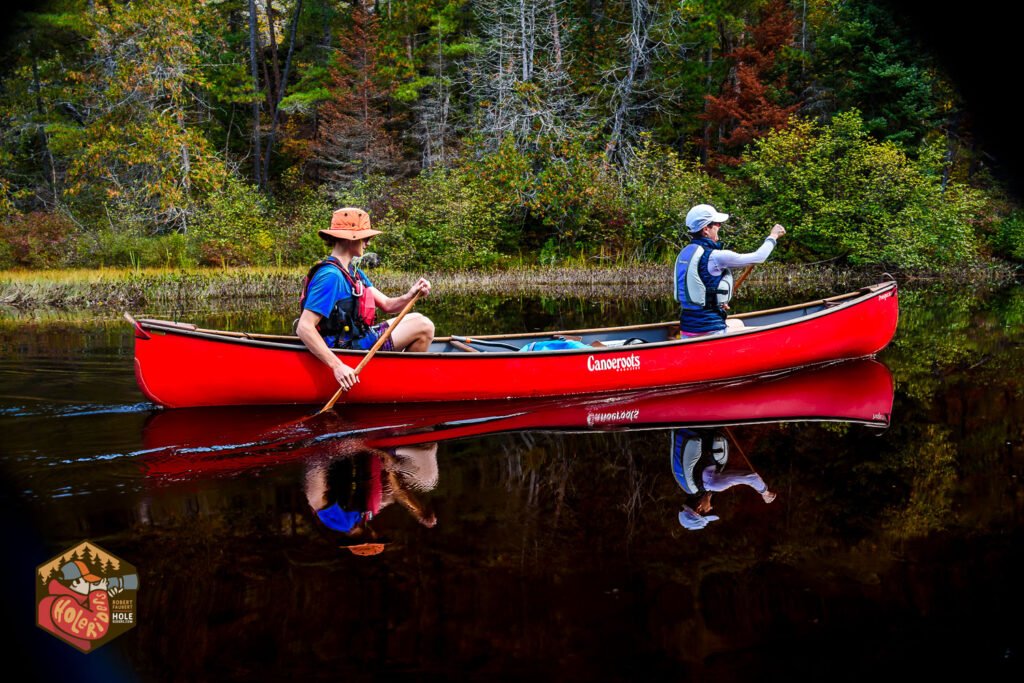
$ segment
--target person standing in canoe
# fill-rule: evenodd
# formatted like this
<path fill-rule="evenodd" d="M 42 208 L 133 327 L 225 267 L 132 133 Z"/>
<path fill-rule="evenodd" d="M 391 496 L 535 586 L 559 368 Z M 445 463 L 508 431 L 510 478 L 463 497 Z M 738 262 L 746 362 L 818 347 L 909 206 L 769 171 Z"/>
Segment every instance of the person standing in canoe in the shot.
<path fill-rule="evenodd" d="M 771 230 L 770 234 L 756 251 L 743 254 L 724 249 L 719 239 L 719 230 L 730 215 L 718 212 L 712 205 L 700 204 L 691 208 L 686 216 L 685 223 L 692 240 L 680 253 L 675 261 L 674 296 L 681 306 L 680 331 L 682 337 L 723 333 L 729 328 L 742 327 L 741 321 L 726 321 L 734 281 L 731 269 L 762 263 L 767 260 L 781 236 L 786 234 L 785 228 L 777 223 Z"/>
<path fill-rule="evenodd" d="M 334 212 L 329 228 L 317 231 L 321 238 L 332 251 L 330 256 L 314 265 L 307 276 L 301 298 L 302 311 L 297 323 L 296 334 L 313 354 L 331 368 L 340 386 L 347 391 L 358 381 L 353 368 L 342 362 L 331 348 L 370 349 L 395 319 L 376 324 L 374 320 L 376 308 L 390 314 L 400 311 L 421 291 L 423 296 L 429 295 L 431 284 L 421 277 L 406 294 L 398 297 L 388 297 L 374 287 L 365 274 L 351 263 L 354 258 L 361 257 L 371 238 L 382 233 L 371 228 L 368 213 L 357 208 L 343 208 Z M 420 313 L 410 313 L 404 317 L 380 349 L 386 351 L 427 351 L 434 335 L 434 324 Z"/>

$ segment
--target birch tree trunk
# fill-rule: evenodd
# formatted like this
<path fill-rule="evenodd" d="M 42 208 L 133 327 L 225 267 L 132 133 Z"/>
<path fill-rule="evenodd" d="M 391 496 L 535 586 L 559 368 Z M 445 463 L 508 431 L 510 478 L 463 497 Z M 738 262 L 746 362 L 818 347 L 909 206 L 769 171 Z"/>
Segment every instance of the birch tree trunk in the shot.
<path fill-rule="evenodd" d="M 627 159 L 629 143 L 634 134 L 633 128 L 634 106 L 637 92 L 643 85 L 647 77 L 653 50 L 649 37 L 655 16 L 647 0 L 630 0 L 631 12 L 631 29 L 626 38 L 629 58 L 623 75 L 616 84 L 613 100 L 615 104 L 612 119 L 612 126 L 607 155 L 610 161 L 615 160 L 624 165 Z"/>

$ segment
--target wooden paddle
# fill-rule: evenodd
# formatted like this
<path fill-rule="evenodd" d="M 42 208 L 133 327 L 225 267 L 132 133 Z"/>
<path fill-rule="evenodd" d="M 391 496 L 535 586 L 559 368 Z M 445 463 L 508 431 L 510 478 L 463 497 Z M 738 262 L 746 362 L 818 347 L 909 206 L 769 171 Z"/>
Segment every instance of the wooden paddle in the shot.
<path fill-rule="evenodd" d="M 392 332 L 411 309 L 422 293 L 418 290 L 414 296 L 403 309 L 395 320 L 382 334 L 354 370 L 356 377 L 373 357 L 378 350 L 387 340 L 390 336 Z M 331 409 L 345 390 L 340 387 L 337 391 L 321 410 L 314 415 L 319 415 Z"/>
<path fill-rule="evenodd" d="M 724 427 L 724 431 L 753 473 L 763 480 L 760 474 L 753 465 L 743 450 L 732 431 L 729 427 Z M 776 495 L 766 488 L 766 493 L 770 495 L 771 499 L 766 499 L 764 493 L 761 494 L 763 499 L 769 503 L 775 499 Z"/>
<path fill-rule="evenodd" d="M 754 268 L 754 264 L 749 265 L 735 282 L 732 289 L 732 291 L 734 294 L 739 287 L 751 272 Z"/>

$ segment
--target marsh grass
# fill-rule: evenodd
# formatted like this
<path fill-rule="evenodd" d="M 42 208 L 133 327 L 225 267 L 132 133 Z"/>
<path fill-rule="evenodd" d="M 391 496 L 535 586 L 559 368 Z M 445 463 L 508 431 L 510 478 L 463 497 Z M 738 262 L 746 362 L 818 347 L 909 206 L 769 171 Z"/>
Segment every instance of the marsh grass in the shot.
<path fill-rule="evenodd" d="M 194 308 L 197 303 L 275 301 L 297 300 L 306 270 L 294 267 L 248 267 L 195 269 L 147 268 L 76 270 L 8 271 L 0 273 L 0 305 L 20 311 L 43 309 L 74 310 L 137 310 L 161 303 L 163 307 Z M 664 263 L 634 264 L 625 263 L 612 266 L 524 266 L 512 269 L 422 273 L 434 284 L 433 296 L 485 294 L 615 299 L 670 296 L 672 265 Z M 827 264 L 797 265 L 770 263 L 757 266 L 742 287 L 763 294 L 786 293 L 792 295 L 826 296 L 887 279 L 881 271 L 840 269 Z M 1010 265 L 989 265 L 954 270 L 897 274 L 900 281 L 931 279 L 953 283 L 998 283 L 1012 281 L 1017 272 Z M 381 268 L 368 273 L 376 288 L 393 295 L 404 291 L 422 274 Z"/>

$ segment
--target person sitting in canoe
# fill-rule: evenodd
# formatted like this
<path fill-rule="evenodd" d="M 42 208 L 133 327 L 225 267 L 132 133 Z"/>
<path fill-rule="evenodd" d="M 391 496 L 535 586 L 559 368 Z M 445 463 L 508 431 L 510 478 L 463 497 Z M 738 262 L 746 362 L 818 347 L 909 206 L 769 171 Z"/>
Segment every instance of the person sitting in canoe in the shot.
<path fill-rule="evenodd" d="M 762 263 L 768 258 L 780 237 L 786 234 L 785 228 L 777 223 L 771 230 L 770 234 L 756 251 L 743 254 L 724 249 L 719 239 L 719 229 L 730 215 L 718 212 L 712 205 L 700 204 L 691 208 L 686 216 L 685 223 L 692 241 L 680 252 L 675 263 L 674 297 L 681 304 L 680 332 L 683 337 L 723 333 L 729 328 L 742 327 L 741 321 L 726 321 L 728 305 L 732 295 L 733 279 L 731 269 Z"/>
<path fill-rule="evenodd" d="M 368 214 L 357 208 L 344 208 L 334 212 L 329 229 L 318 230 L 320 237 L 332 251 L 330 256 L 314 265 L 307 276 L 301 300 L 302 311 L 295 332 L 310 351 L 331 368 L 339 385 L 347 391 L 358 381 L 353 368 L 342 362 L 330 348 L 369 349 L 392 323 L 393 319 L 377 324 L 373 321 L 377 307 L 387 313 L 399 312 L 419 291 L 425 296 L 430 293 L 431 284 L 421 277 L 406 294 L 398 297 L 388 297 L 374 287 L 365 274 L 351 263 L 353 259 L 362 255 L 371 238 L 382 233 L 371 228 Z M 434 324 L 420 313 L 410 313 L 400 321 L 380 349 L 386 351 L 427 351 L 434 335 Z"/>

